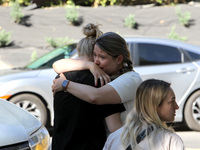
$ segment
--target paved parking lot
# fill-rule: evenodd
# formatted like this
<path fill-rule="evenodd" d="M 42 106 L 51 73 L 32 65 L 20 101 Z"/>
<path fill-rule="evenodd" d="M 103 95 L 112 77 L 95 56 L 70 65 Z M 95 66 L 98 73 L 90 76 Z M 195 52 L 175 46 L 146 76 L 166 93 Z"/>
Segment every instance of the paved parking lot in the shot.
<path fill-rule="evenodd" d="M 186 150 L 200 150 L 200 132 L 190 131 L 177 131 L 179 132 L 175 132 L 183 139 L 183 141 L 186 147 Z"/>

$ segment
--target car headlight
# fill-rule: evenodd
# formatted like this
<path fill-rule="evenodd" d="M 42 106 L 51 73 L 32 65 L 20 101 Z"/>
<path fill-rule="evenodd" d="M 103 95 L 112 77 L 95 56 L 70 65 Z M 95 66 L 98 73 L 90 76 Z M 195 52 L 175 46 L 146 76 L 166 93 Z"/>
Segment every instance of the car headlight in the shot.
<path fill-rule="evenodd" d="M 31 150 L 48 150 L 50 146 L 50 138 L 49 134 L 47 130 L 47 129 L 43 126 L 33 134 L 31 136 L 29 140 L 29 143 Z"/>

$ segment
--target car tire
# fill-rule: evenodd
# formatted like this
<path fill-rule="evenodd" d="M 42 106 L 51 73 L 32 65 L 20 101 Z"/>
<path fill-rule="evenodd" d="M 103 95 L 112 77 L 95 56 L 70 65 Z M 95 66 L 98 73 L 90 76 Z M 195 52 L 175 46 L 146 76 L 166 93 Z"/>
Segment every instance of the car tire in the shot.
<path fill-rule="evenodd" d="M 36 96 L 32 94 L 22 94 L 18 95 L 10 99 L 10 103 L 11 102 L 22 108 L 26 110 L 37 118 L 38 118 L 39 121 L 44 125 L 46 125 L 47 119 L 47 110 L 44 104 L 39 97 Z"/>
<path fill-rule="evenodd" d="M 185 106 L 184 113 L 184 115 L 185 121 L 187 125 L 190 129 L 200 131 L 200 91 L 198 91 L 196 92 L 190 96 L 190 97 L 187 102 Z"/>

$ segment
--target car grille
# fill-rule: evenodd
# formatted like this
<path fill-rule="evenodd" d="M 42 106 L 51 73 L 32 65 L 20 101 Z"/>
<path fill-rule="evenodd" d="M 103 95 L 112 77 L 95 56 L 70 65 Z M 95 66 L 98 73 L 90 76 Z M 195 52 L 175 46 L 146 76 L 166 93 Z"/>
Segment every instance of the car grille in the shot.
<path fill-rule="evenodd" d="M 0 150 L 31 150 L 29 146 L 28 142 L 22 142 L 24 143 L 19 143 L 7 146 L 0 147 Z"/>

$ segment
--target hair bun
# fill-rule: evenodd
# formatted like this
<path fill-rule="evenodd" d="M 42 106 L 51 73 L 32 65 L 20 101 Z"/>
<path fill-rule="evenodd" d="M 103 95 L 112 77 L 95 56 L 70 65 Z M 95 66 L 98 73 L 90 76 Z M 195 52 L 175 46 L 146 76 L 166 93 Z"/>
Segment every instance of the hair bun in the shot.
<path fill-rule="evenodd" d="M 87 37 L 91 37 L 89 36 L 96 37 L 96 38 L 103 34 L 99 29 L 99 26 L 98 28 L 99 25 L 96 25 L 92 23 L 87 24 L 84 28 L 83 26 L 83 34 Z"/>

